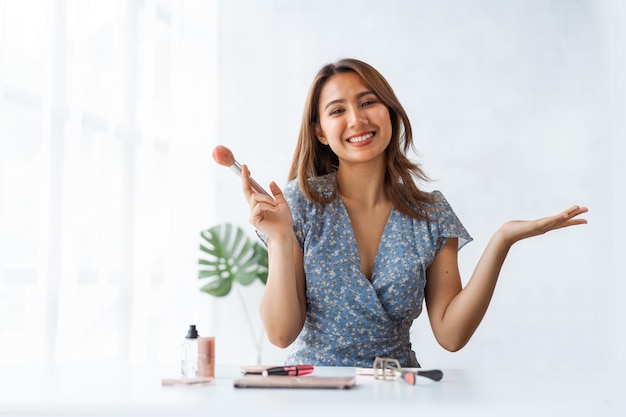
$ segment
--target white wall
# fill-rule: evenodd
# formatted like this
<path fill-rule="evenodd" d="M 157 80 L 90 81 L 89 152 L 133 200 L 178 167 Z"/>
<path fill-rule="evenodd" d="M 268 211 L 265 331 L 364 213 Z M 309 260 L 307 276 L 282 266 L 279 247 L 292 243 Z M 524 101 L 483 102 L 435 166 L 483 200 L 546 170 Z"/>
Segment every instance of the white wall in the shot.
<path fill-rule="evenodd" d="M 619 69 L 624 70 L 623 36 L 616 23 L 625 16 L 623 5 L 617 1 L 467 1 L 357 0 L 279 1 L 231 0 L 220 1 L 218 137 L 214 140 L 231 148 L 239 161 L 249 164 L 254 177 L 265 186 L 271 179 L 284 184 L 294 148 L 306 92 L 316 71 L 328 61 L 351 56 L 370 62 L 388 78 L 412 119 L 421 164 L 435 180 L 429 187 L 442 190 L 475 240 L 458 255 L 465 283 L 493 231 L 506 220 L 532 218 L 554 214 L 576 203 L 589 206 L 589 224 L 521 242 L 511 250 L 487 316 L 468 346 L 456 354 L 447 353 L 435 343 L 425 313 L 416 321 L 413 332 L 414 347 L 423 366 L 499 368 L 530 368 L 624 365 L 620 353 L 624 344 L 623 313 L 619 294 L 625 290 L 623 273 L 617 271 L 617 252 L 624 246 L 617 237 L 623 229 L 616 212 L 624 199 L 616 194 L 619 163 L 623 156 L 623 136 L 624 84 Z M 239 363 L 254 356 L 235 295 L 219 301 L 212 321 L 218 340 L 218 362 Z M 249 226 L 247 208 L 234 175 L 226 169 L 216 171 L 218 184 L 217 219 Z M 251 312 L 255 317 L 262 286 L 245 290 Z M 280 361 L 286 353 L 265 344 L 264 362 Z"/>

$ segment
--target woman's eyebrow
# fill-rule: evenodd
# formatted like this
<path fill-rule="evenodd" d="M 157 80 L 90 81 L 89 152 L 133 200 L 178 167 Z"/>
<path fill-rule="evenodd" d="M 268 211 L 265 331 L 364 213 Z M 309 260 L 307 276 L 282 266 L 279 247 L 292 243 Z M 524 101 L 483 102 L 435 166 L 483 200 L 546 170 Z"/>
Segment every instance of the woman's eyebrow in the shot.
<path fill-rule="evenodd" d="M 325 111 L 328 107 L 338 103 L 343 103 L 347 100 L 343 99 L 335 99 L 337 100 L 332 100 L 327 103 L 324 107 Z M 359 99 L 369 94 L 376 94 L 372 91 L 370 90 L 366 90 L 356 95 L 356 98 Z"/>

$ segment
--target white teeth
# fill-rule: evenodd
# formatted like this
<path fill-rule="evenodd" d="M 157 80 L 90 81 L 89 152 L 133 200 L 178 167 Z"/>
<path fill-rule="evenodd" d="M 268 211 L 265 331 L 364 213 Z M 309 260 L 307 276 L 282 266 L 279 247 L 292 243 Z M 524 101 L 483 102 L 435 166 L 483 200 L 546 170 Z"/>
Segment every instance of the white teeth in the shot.
<path fill-rule="evenodd" d="M 348 140 L 349 143 L 356 143 L 364 141 L 374 136 L 374 134 L 373 133 L 369 133 L 362 136 L 350 138 Z"/>

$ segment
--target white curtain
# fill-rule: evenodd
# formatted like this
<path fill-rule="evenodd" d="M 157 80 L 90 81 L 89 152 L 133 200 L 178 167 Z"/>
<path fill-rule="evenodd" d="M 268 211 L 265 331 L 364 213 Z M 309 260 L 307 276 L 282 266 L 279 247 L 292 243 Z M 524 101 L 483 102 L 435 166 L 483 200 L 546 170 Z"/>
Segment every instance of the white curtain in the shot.
<path fill-rule="evenodd" d="M 203 325 L 212 301 L 200 291 L 196 275 L 199 231 L 213 223 L 213 164 L 209 157 L 215 141 L 217 8 L 215 1 L 159 0 L 0 0 L 0 362 L 45 361 L 174 362 L 187 324 Z"/>

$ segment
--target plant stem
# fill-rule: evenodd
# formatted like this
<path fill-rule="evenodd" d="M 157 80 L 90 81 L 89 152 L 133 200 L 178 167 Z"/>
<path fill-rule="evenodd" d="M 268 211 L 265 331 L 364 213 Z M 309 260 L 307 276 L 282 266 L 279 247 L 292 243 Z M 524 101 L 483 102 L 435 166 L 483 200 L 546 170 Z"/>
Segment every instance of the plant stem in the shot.
<path fill-rule="evenodd" d="M 250 318 L 246 303 L 242 293 L 239 285 L 235 285 L 236 290 L 241 304 L 244 311 L 245 316 L 250 332 L 255 348 L 257 354 L 256 356 L 257 364 L 261 365 L 261 351 L 263 331 L 262 328 L 258 341 L 256 340 L 254 327 Z"/>

